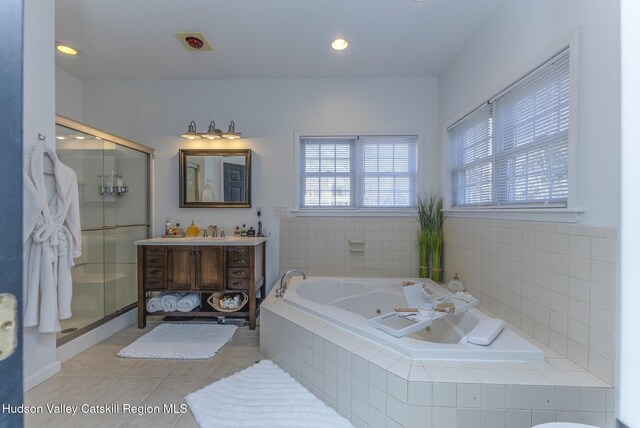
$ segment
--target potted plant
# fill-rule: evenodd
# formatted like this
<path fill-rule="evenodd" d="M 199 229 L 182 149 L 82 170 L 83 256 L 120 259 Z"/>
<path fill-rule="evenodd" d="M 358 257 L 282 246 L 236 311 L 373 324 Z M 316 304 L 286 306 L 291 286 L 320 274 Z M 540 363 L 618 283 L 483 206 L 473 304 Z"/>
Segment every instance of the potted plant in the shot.
<path fill-rule="evenodd" d="M 418 197 L 417 203 L 418 219 L 420 226 L 420 230 L 418 235 L 419 252 L 420 256 L 419 277 L 425 278 L 428 277 L 437 282 L 442 281 L 442 253 L 444 236 L 443 231 L 444 216 L 443 211 L 443 198 L 431 192 L 427 198 Z M 429 256 L 431 256 L 431 273 L 429 276 Z"/>

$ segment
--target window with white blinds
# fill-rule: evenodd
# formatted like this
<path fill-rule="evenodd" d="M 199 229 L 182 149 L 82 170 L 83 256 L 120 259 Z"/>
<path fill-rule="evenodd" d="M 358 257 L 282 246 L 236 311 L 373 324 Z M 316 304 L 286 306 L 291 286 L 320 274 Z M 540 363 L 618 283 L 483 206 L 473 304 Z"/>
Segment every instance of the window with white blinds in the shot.
<path fill-rule="evenodd" d="M 398 208 L 415 207 L 416 199 L 417 165 L 416 156 L 417 136 L 351 136 L 339 137 L 305 136 L 300 138 L 300 208 Z"/>
<path fill-rule="evenodd" d="M 569 49 L 567 48 L 449 128 L 451 155 L 452 207 L 519 207 L 523 206 L 544 207 L 566 207 L 568 194 L 569 134 L 569 85 L 570 81 L 569 62 Z"/>

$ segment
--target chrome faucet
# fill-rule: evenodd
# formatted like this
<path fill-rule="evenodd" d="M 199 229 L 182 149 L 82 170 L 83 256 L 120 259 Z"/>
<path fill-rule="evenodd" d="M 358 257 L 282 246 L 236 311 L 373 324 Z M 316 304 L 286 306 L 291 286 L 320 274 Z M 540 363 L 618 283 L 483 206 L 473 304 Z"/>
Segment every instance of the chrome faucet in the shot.
<path fill-rule="evenodd" d="M 306 280 L 307 278 L 306 274 L 302 271 L 298 269 L 291 269 L 286 272 L 282 277 L 280 282 L 280 286 L 276 291 L 276 297 L 283 297 L 286 290 L 287 285 L 286 278 L 291 274 L 292 274 L 296 273 L 302 275 L 303 279 Z"/>
<path fill-rule="evenodd" d="M 213 225 L 210 225 L 207 229 L 211 237 L 217 237 L 217 226 Z"/>

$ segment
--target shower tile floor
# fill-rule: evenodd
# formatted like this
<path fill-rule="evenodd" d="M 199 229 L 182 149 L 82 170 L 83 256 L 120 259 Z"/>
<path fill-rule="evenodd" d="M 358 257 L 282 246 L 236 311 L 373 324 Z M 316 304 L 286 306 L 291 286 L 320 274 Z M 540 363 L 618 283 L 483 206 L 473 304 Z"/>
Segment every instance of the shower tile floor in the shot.
<path fill-rule="evenodd" d="M 31 406 L 43 406 L 43 414 L 25 414 L 25 428 L 52 427 L 90 427 L 94 428 L 107 427 L 170 427 L 174 428 L 199 427 L 190 411 L 186 413 L 150 413 L 142 415 L 120 413 L 90 414 L 54 414 L 47 411 L 47 404 L 78 406 L 85 404 L 92 406 L 128 403 L 133 406 L 160 406 L 174 404 L 178 410 L 186 395 L 249 366 L 259 360 L 259 330 L 251 330 L 247 327 L 240 327 L 231 340 L 212 358 L 205 360 L 161 360 L 127 359 L 115 356 L 118 351 L 160 323 L 151 321 L 144 330 L 132 325 L 63 363 L 61 372 L 25 393 L 25 404 Z"/>

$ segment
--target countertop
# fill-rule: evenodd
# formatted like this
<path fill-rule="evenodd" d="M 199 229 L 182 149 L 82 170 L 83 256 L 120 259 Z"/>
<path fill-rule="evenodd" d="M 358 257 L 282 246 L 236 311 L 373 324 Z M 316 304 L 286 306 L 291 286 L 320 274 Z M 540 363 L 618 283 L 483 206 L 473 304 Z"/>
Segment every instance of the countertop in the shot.
<path fill-rule="evenodd" d="M 191 237 L 169 238 L 158 237 L 142 240 L 135 241 L 135 245 L 139 246 L 152 245 L 165 245 L 188 246 L 256 246 L 267 241 L 267 237 L 240 237 L 230 236 L 228 237 Z"/>

